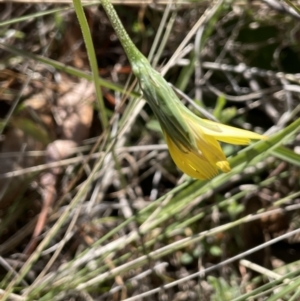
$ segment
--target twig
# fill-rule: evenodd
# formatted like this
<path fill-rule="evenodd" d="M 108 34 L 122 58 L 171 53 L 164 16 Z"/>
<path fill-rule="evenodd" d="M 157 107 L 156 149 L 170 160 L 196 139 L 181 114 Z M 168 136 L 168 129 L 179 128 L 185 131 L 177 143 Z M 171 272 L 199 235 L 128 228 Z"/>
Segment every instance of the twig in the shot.
<path fill-rule="evenodd" d="M 244 64 L 240 64 L 237 66 L 230 65 L 226 64 L 210 62 L 203 62 L 202 67 L 206 69 L 217 70 L 232 72 L 236 73 L 241 74 L 248 72 L 253 75 L 256 75 L 262 77 L 269 77 L 274 78 L 274 77 L 279 79 L 284 78 L 289 81 L 291 81 L 300 84 L 300 73 L 294 74 L 285 73 L 281 72 L 276 72 L 269 70 L 265 70 L 254 67 L 249 67 Z"/>
<path fill-rule="evenodd" d="M 150 290 L 149 291 L 130 298 L 125 299 L 124 301 L 132 301 L 139 300 L 144 297 L 148 297 L 163 290 L 171 288 L 187 281 L 203 275 L 203 273 L 207 274 L 208 273 L 225 266 L 247 256 L 251 254 L 267 247 L 275 243 L 284 239 L 286 239 L 296 234 L 300 233 L 300 229 L 295 229 L 297 230 L 292 231 L 281 236 L 273 239 L 254 248 L 248 250 L 228 259 L 220 263 L 215 265 L 196 273 L 190 275 L 181 279 L 172 282 L 168 284 L 158 288 Z"/>
<path fill-rule="evenodd" d="M 277 279 L 279 279 L 283 276 L 281 275 L 276 273 L 259 265 L 249 261 L 245 259 L 241 259 L 243 260 L 240 260 L 240 264 L 257 272 L 270 278 Z M 290 279 L 286 279 L 282 282 L 286 283 L 290 283 Z"/>

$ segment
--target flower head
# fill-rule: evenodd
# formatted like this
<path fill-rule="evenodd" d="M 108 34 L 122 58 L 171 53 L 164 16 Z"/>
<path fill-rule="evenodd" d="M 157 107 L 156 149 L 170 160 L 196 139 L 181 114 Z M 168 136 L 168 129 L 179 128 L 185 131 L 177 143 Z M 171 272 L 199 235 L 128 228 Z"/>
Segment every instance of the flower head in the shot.
<path fill-rule="evenodd" d="M 196 142 L 197 148 L 189 151 L 183 152 L 177 146 L 172 137 L 172 134 L 163 131 L 171 156 L 178 167 L 178 168 L 191 177 L 199 179 L 209 179 L 218 174 L 218 169 L 226 173 L 230 171 L 230 166 L 225 155 L 222 150 L 219 141 L 237 145 L 246 145 L 250 143 L 251 139 L 265 139 L 266 137 L 253 132 L 236 128 L 200 118 L 195 115 L 184 107 L 182 111 L 182 118 L 186 123 L 193 134 Z"/>
<path fill-rule="evenodd" d="M 230 166 L 220 146 L 219 141 L 235 144 L 248 144 L 251 139 L 262 139 L 266 137 L 251 132 L 227 126 L 210 121 L 201 119 L 188 110 L 180 101 L 174 92 L 162 76 L 155 70 L 151 66 L 147 59 L 139 51 L 129 37 L 109 0 L 101 0 L 103 6 L 106 11 L 115 30 L 124 48 L 132 67 L 133 72 L 138 79 L 145 98 L 156 116 L 160 124 L 169 148 L 171 156 L 178 167 L 189 176 L 200 179 L 207 179 L 216 175 L 219 169 L 225 172 L 230 171 Z"/>
<path fill-rule="evenodd" d="M 132 64 L 134 74 L 138 79 L 145 98 L 159 121 L 171 155 L 178 168 L 191 177 L 199 179 L 209 179 L 218 174 L 218 170 L 225 172 L 230 172 L 230 166 L 225 155 L 222 150 L 219 141 L 232 144 L 243 145 L 249 144 L 251 139 L 263 139 L 267 137 L 252 132 L 228 126 L 200 118 L 194 114 L 183 105 L 173 90 L 159 73 L 152 68 L 146 58 L 140 58 L 139 61 Z"/>

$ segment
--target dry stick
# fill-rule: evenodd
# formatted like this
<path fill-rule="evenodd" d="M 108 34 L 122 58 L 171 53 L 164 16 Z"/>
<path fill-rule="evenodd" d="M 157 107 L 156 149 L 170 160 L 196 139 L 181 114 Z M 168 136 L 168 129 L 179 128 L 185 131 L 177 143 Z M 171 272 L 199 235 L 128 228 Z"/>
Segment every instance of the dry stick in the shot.
<path fill-rule="evenodd" d="M 166 262 L 160 262 L 162 263 L 158 263 L 152 268 L 142 272 L 135 276 L 127 280 L 125 285 L 128 284 L 132 285 L 132 287 L 137 287 L 139 283 L 138 281 L 139 281 L 152 274 L 155 272 L 156 274 L 163 275 L 163 273 L 168 266 L 169 264 Z M 109 291 L 101 295 L 101 300 L 105 299 L 119 291 L 123 288 L 123 287 L 119 285 L 114 287 Z"/>
<path fill-rule="evenodd" d="M 232 72 L 240 74 L 246 73 L 250 73 L 251 75 L 255 75 L 263 77 L 274 77 L 279 79 L 283 78 L 289 81 L 295 82 L 299 84 L 300 84 L 300 73 L 294 74 L 287 73 L 281 72 L 276 72 L 269 70 L 260 69 L 255 67 L 249 67 L 244 64 L 240 64 L 236 66 L 222 63 L 214 62 L 203 62 L 202 65 L 203 68 L 213 70 L 218 70 Z"/>
<path fill-rule="evenodd" d="M 158 288 L 150 290 L 149 291 L 130 298 L 123 300 L 126 301 L 132 301 L 139 300 L 144 297 L 147 297 L 154 294 L 159 292 L 162 290 L 171 288 L 187 281 L 195 278 L 200 276 L 201 277 L 206 274 L 212 271 L 220 268 L 226 265 L 234 262 L 262 249 L 271 245 L 277 242 L 290 237 L 296 234 L 300 233 L 300 229 L 295 229 L 297 230 L 292 231 L 281 236 L 273 239 L 269 241 L 251 249 L 230 258 L 220 263 L 210 267 L 206 269 L 201 270 L 201 271 L 190 275 L 181 279 L 172 282 L 168 284 Z"/>
<path fill-rule="evenodd" d="M 111 274 L 115 274 L 122 273 L 129 265 L 134 266 L 146 257 L 144 256 L 136 259 L 131 262 L 124 264 L 121 266 L 116 268 L 110 272 L 106 272 L 84 283 L 79 284 L 77 288 L 80 289 L 84 289 L 91 285 L 94 285 L 100 282 Z M 247 223 L 256 220 L 260 219 L 264 216 L 268 216 L 272 215 L 276 212 L 283 212 L 283 209 L 279 208 L 277 209 L 261 213 L 254 215 L 251 214 L 241 219 L 243 223 Z M 173 249 L 177 249 L 178 244 L 182 243 L 195 242 L 199 237 L 195 239 L 194 237 L 188 237 L 190 238 L 185 238 L 172 244 Z M 220 226 L 200 233 L 198 235 L 203 237 L 211 233 L 216 233 L 223 230 L 220 229 L 224 226 Z M 247 251 L 247 254 L 243 253 L 236 256 L 248 256 L 252 252 L 259 250 L 259 247 L 263 248 L 267 245 L 262 245 Z M 147 255 L 151 257 L 155 257 L 159 252 L 163 252 L 167 247 L 163 247 L 159 250 L 156 250 Z M 299 209 L 299 204 L 295 204 L 297 205 L 292 205 L 285 208 L 284 211 L 290 211 Z M 93 252 L 92 256 L 87 256 L 89 257 L 89 261 L 93 260 L 100 255 Z M 215 269 L 220 267 L 219 264 L 218 266 L 214 266 L 203 271 L 208 272 Z M 221 266 L 229 263 L 228 261 L 219 263 Z M 234 261 L 240 258 L 232 257 L 234 258 L 228 259 Z M 177 281 L 184 282 L 185 278 Z M 282 239 L 287 238 L 284 236 L 277 239 Z M 277 241 L 272 241 L 267 242 L 270 244 Z M 202 271 L 197 273 L 200 275 Z M 297 195 L 295 194 L 292 196 L 294 197 Z M 196 277 L 198 275 L 192 274 Z M 294 231 L 300 231 L 298 229 Z M 82 261 L 81 264 L 85 264 Z M 171 287 L 172 286 L 170 282 Z M 176 285 L 176 283 L 173 284 Z"/>
<path fill-rule="evenodd" d="M 85 165 L 87 163 L 92 159 L 99 159 L 102 155 L 103 157 L 103 152 L 98 152 L 100 153 L 96 153 L 89 155 L 76 157 L 49 163 L 43 164 L 36 166 L 25 168 L 18 170 L 13 171 L 4 173 L 5 174 L 0 174 L 0 179 L 3 178 L 12 178 L 27 174 L 28 173 L 38 173 L 38 172 L 57 167 L 67 166 L 72 164 L 81 163 L 82 163 L 83 160 Z"/>
<path fill-rule="evenodd" d="M 12 178 L 20 176 L 29 173 L 34 173 L 46 170 L 51 168 L 60 167 L 73 164 L 82 163 L 83 160 L 86 165 L 91 159 L 98 159 L 105 154 L 103 152 L 99 152 L 91 154 L 62 160 L 59 161 L 43 164 L 37 166 L 25 168 L 18 170 L 0 174 L 0 178 Z M 161 151 L 168 149 L 166 144 L 161 144 L 159 145 L 145 145 L 126 147 L 121 147 L 116 149 L 117 151 L 122 152 L 135 152 L 154 151 L 152 150 Z M 20 153 L 15 153 L 18 154 Z"/>
<path fill-rule="evenodd" d="M 75 226 L 75 224 L 78 218 L 80 213 L 81 207 L 78 207 L 74 215 L 62 240 L 63 243 L 59 244 L 58 248 L 56 250 L 51 258 L 48 262 L 45 267 L 35 280 L 35 284 L 36 283 L 46 274 L 53 264 L 57 258 L 68 240 L 66 239 L 69 235 L 72 230 Z M 23 295 L 23 297 L 27 297 L 26 290 Z"/>
<path fill-rule="evenodd" d="M 64 213 L 60 217 L 58 220 L 49 231 L 46 237 L 42 241 L 37 248 L 35 253 L 32 254 L 21 269 L 18 277 L 14 277 L 11 281 L 7 287 L 6 292 L 3 296 L 1 300 L 3 301 L 7 300 L 7 299 L 13 290 L 14 286 L 18 284 L 25 276 L 29 271 L 31 267 L 34 263 L 39 257 L 42 251 L 49 244 L 51 240 L 64 223 L 68 216 L 70 212 L 80 201 L 82 197 L 85 193 L 93 179 L 95 174 L 99 170 L 102 165 L 105 155 L 95 165 L 91 174 L 81 187 L 75 197 L 74 197 Z M 114 143 L 111 143 L 106 151 L 109 152 L 112 148 Z"/>
<path fill-rule="evenodd" d="M 4 253 L 6 253 L 10 251 L 18 245 L 23 239 L 31 234 L 34 228 L 37 221 L 37 216 L 36 216 L 29 222 L 15 233 L 8 239 L 0 245 L 0 255 Z"/>
<path fill-rule="evenodd" d="M 135 238 L 137 238 L 138 233 L 132 231 L 129 235 L 116 240 L 109 244 L 98 249 L 92 249 L 82 257 L 76 260 L 73 264 L 73 268 L 75 269 L 82 265 L 87 263 L 102 255 L 111 251 L 114 252 L 116 249 L 116 245 L 120 248 L 130 242 Z M 77 289 L 84 289 L 89 286 L 96 284 L 102 281 L 111 274 L 120 273 L 130 266 L 135 266 L 147 256 L 143 256 L 133 261 L 116 268 L 110 272 L 106 272 L 84 283 L 78 285 Z M 180 241 L 171 244 L 171 248 L 177 249 L 179 245 L 183 246 L 197 241 L 208 235 L 222 231 L 224 231 L 224 226 L 220 226 L 213 229 L 202 232 L 197 235 L 197 237 L 193 237 L 185 238 Z M 281 208 L 261 213 L 254 215 L 251 214 L 239 220 L 234 224 L 245 223 L 250 222 L 261 218 L 263 216 L 268 216 L 274 214 L 274 212 L 282 212 Z M 148 256 L 155 257 L 166 249 L 168 247 L 164 247 L 160 249 L 152 252 Z M 295 210 L 299 209 L 299 204 L 285 207 L 285 211 Z M 60 267 L 61 274 L 65 273 L 64 277 L 65 276 L 71 273 L 66 269 L 65 265 Z M 47 281 L 49 282 L 54 275 L 52 275 Z M 297 195 L 295 194 L 288 197 L 294 197 Z"/>
<path fill-rule="evenodd" d="M 151 62 L 153 58 L 159 42 L 161 38 L 161 36 L 163 32 L 164 25 L 166 24 L 171 8 L 171 4 L 169 3 L 168 3 L 161 20 L 160 25 L 156 34 L 153 42 L 148 56 L 148 60 Z M 152 63 L 153 67 L 157 67 L 153 64 Z"/>
<path fill-rule="evenodd" d="M 270 270 L 264 267 L 249 261 L 250 260 L 242 259 L 239 263 L 244 266 L 270 278 L 277 279 L 278 279 L 282 277 L 283 276 Z M 286 279 L 282 282 L 286 283 L 290 283 L 291 281 L 290 279 Z"/>
<path fill-rule="evenodd" d="M 8 274 L 12 275 L 16 275 L 18 274 L 16 270 L 14 270 L 18 267 L 16 266 L 17 265 L 13 266 L 6 260 L 1 256 L 0 257 L 0 264 L 4 269 L 8 271 Z M 28 283 L 23 279 L 22 281 L 22 285 L 26 287 L 28 287 Z"/>
<path fill-rule="evenodd" d="M 220 53 L 215 60 L 217 62 L 219 62 L 223 60 L 228 52 L 231 50 L 233 42 L 237 37 L 241 29 L 245 22 L 244 17 L 243 19 L 244 13 L 239 16 L 239 20 L 238 21 L 227 40 L 223 48 Z M 204 74 L 202 81 L 208 84 L 209 80 L 213 73 L 210 69 L 209 71 Z"/>
<path fill-rule="evenodd" d="M 177 14 L 174 12 L 173 12 L 165 29 L 164 35 L 161 40 L 155 56 L 153 59 L 152 66 L 154 68 L 156 68 L 159 60 L 164 50 L 166 45 L 172 29 L 176 19 Z M 169 5 L 167 8 L 168 8 L 171 6 Z M 172 0 L 170 0 L 171 3 Z M 159 27 L 162 28 L 162 26 Z"/>
<path fill-rule="evenodd" d="M 173 55 L 168 62 L 164 67 L 162 70 L 161 74 L 164 75 L 168 71 L 170 67 L 174 65 L 180 55 L 180 54 L 187 44 L 196 33 L 200 27 L 212 17 L 219 8 L 223 2 L 223 0 L 219 0 L 218 2 L 211 7 L 206 9 L 206 10 L 197 22 L 189 32 L 185 38 L 176 50 Z"/>
<path fill-rule="evenodd" d="M 195 53 L 195 77 L 194 81 L 195 85 L 195 99 L 201 103 L 202 103 L 202 91 L 200 83 L 203 76 L 203 74 L 201 64 L 201 47 L 200 47 L 205 27 L 203 26 L 201 26 L 198 30 L 195 39 L 194 51 Z"/>
<path fill-rule="evenodd" d="M 9 301 L 26 301 L 26 299 L 16 294 L 14 294 L 12 293 L 8 298 Z M 0 289 L 0 297 L 5 294 L 5 290 Z"/>

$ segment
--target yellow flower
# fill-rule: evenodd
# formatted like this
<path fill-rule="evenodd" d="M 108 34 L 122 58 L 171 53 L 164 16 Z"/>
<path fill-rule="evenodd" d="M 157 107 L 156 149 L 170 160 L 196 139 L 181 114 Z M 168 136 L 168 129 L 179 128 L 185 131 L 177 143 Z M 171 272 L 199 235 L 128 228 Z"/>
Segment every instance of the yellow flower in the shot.
<path fill-rule="evenodd" d="M 145 99 L 158 119 L 168 145 L 170 153 L 177 166 L 184 172 L 192 177 L 200 179 L 208 179 L 218 174 L 218 168 L 224 172 L 230 172 L 230 167 L 225 155 L 222 150 L 218 141 L 235 144 L 248 144 L 251 139 L 262 139 L 266 137 L 252 132 L 231 127 L 199 118 L 186 108 L 166 81 L 156 70 L 152 68 L 148 60 L 139 51 L 130 39 L 122 25 L 113 7 L 108 0 L 101 0 L 103 6 L 106 11 L 127 55 L 132 67 L 132 71 L 138 80 Z"/>
<path fill-rule="evenodd" d="M 230 172 L 230 167 L 225 155 L 222 150 L 218 141 L 234 144 L 242 145 L 249 144 L 251 139 L 264 139 L 264 136 L 248 131 L 228 126 L 211 121 L 199 118 L 188 109 L 179 99 L 172 89 L 161 75 L 151 67 L 146 58 L 145 59 L 140 53 L 138 59 L 132 62 L 133 72 L 138 79 L 145 98 L 157 118 L 159 122 L 168 145 L 171 156 L 179 169 L 191 177 L 199 179 L 209 179 L 218 174 L 218 169 L 224 172 Z"/>
<path fill-rule="evenodd" d="M 230 171 L 230 166 L 222 150 L 218 141 L 239 145 L 245 145 L 249 144 L 251 139 L 265 139 L 266 137 L 250 131 L 240 129 L 199 118 L 182 105 L 181 108 L 181 116 L 187 125 L 195 140 L 197 148 L 190 147 L 189 149 L 182 145 L 179 145 L 172 137 L 172 133 L 168 133 L 163 129 L 164 136 L 167 142 L 170 154 L 175 163 L 181 171 L 194 178 L 201 179 L 210 179 L 218 174 L 218 169 L 226 173 Z"/>

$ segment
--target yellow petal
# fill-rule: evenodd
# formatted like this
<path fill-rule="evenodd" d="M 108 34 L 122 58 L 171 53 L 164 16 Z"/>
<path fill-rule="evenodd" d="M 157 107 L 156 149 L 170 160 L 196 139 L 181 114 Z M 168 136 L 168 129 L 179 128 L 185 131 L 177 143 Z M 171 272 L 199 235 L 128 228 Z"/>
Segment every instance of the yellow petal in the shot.
<path fill-rule="evenodd" d="M 218 174 L 217 166 L 212 164 L 208 161 L 205 158 L 200 152 L 196 154 L 192 152 L 183 153 L 176 145 L 169 136 L 165 134 L 165 138 L 167 142 L 171 156 L 175 163 L 181 171 L 194 178 L 205 180 L 203 179 L 210 179 Z"/>
<path fill-rule="evenodd" d="M 207 135 L 213 136 L 219 141 L 220 141 L 232 144 L 243 145 L 249 144 L 251 139 L 258 140 L 263 139 L 267 139 L 267 137 L 250 131 L 237 128 L 221 124 L 218 124 L 218 126 L 221 130 L 221 132 L 217 132 L 212 130 L 208 128 L 202 127 L 203 132 Z M 215 122 L 208 120 L 202 120 L 204 121 L 208 124 L 215 124 Z"/>
<path fill-rule="evenodd" d="M 212 165 L 216 165 L 217 163 L 218 162 L 223 161 L 227 161 L 226 157 L 221 148 L 220 145 L 217 140 L 213 137 L 205 135 L 197 134 L 196 139 L 197 145 L 200 151 L 203 155 Z"/>
<path fill-rule="evenodd" d="M 204 135 L 202 140 L 197 140 L 197 144 L 200 150 L 203 154 L 206 159 L 213 165 L 215 165 L 224 172 L 226 173 L 230 171 L 231 169 L 226 157 L 222 150 L 220 145 L 217 140 L 213 137 L 207 136 Z"/>
<path fill-rule="evenodd" d="M 229 172 L 231 169 L 229 164 L 227 160 L 225 161 L 220 161 L 215 164 L 225 173 Z"/>
<path fill-rule="evenodd" d="M 197 146 L 200 151 L 207 160 L 208 161 L 213 165 L 215 165 L 219 167 L 223 172 L 228 172 L 230 171 L 230 167 L 225 155 L 222 150 L 218 141 L 213 136 L 205 135 L 203 132 L 203 127 L 199 126 L 198 124 L 190 123 L 190 121 L 188 121 L 188 123 L 196 139 Z"/>

